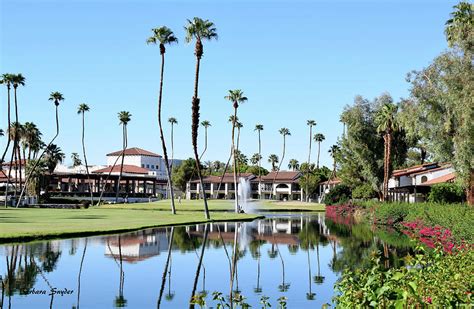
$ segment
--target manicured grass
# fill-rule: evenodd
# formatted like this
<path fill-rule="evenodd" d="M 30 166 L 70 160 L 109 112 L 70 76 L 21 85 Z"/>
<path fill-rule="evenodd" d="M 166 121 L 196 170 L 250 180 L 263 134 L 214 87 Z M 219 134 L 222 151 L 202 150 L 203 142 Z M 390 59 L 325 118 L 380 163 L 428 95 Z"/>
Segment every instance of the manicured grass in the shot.
<path fill-rule="evenodd" d="M 156 208 L 149 211 L 143 211 L 138 208 L 114 206 L 115 207 L 94 207 L 87 209 L 74 210 L 70 209 L 46 209 L 30 208 L 26 209 L 0 208 L 0 242 L 23 241 L 46 238 L 56 238 L 127 231 L 160 226 L 193 224 L 206 222 L 203 211 L 199 208 L 194 208 L 194 211 L 178 212 L 176 216 L 167 211 L 161 211 Z M 215 221 L 225 221 L 252 220 L 259 217 L 258 215 L 242 214 L 237 214 L 230 212 L 211 212 L 211 219 Z M 141 204 L 133 204 L 139 208 Z"/>
<path fill-rule="evenodd" d="M 254 200 L 252 203 L 252 207 L 257 210 L 266 211 L 325 211 L 325 205 L 321 204 L 300 202 L 298 201 L 290 201 L 286 202 L 265 200 L 263 201 Z M 122 204 L 112 205 L 114 204 L 100 206 L 109 209 L 129 209 L 152 210 L 157 210 L 170 211 L 170 200 L 163 200 L 158 202 L 148 203 Z M 203 208 L 203 204 L 202 200 L 182 200 L 180 204 L 176 200 L 176 208 L 178 213 L 181 211 L 201 211 Z M 218 211 L 232 211 L 234 208 L 234 201 L 230 200 L 208 200 L 209 209 L 214 212 Z"/>

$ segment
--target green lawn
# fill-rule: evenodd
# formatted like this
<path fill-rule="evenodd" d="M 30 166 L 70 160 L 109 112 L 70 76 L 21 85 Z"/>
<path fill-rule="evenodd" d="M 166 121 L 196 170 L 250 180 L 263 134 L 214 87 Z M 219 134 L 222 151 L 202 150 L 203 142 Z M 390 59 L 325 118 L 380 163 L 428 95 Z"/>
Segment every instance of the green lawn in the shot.
<path fill-rule="evenodd" d="M 69 209 L 41 209 L 37 208 L 21 209 L 10 208 L 6 209 L 0 207 L 0 242 L 23 241 L 45 238 L 56 238 L 127 231 L 161 226 L 191 224 L 206 222 L 203 211 L 194 211 L 178 212 L 176 216 L 167 211 L 162 211 L 155 209 L 148 211 L 137 209 L 117 207 L 105 207 L 75 210 Z M 247 214 L 237 214 L 229 212 L 211 212 L 211 219 L 217 221 L 248 220 L 252 220 L 260 216 Z"/>
<path fill-rule="evenodd" d="M 300 202 L 298 201 L 291 201 L 285 202 L 264 200 L 266 201 L 256 201 L 252 204 L 257 210 L 266 211 L 325 211 L 325 205 L 321 204 Z M 145 203 L 109 205 L 105 205 L 100 207 L 114 209 L 129 209 L 152 210 L 157 210 L 170 211 L 170 200 L 163 200 L 157 202 L 149 203 Z M 177 212 L 182 211 L 198 211 L 202 210 L 203 206 L 202 200 L 182 200 L 180 204 L 176 200 L 176 206 Z M 209 209 L 216 212 L 223 211 L 230 211 L 234 209 L 234 201 L 230 200 L 208 200 Z"/>

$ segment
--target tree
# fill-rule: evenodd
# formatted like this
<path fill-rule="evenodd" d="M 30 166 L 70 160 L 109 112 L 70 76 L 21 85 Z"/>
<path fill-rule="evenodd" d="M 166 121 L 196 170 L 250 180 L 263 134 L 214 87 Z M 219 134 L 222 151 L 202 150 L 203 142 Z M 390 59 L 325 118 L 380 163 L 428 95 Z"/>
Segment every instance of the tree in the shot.
<path fill-rule="evenodd" d="M 312 120 L 307 120 L 307 124 L 309 127 L 309 148 L 308 155 L 307 166 L 309 166 L 311 162 L 311 158 L 312 140 L 312 130 L 313 126 L 316 126 L 316 121 Z M 308 196 L 306 196 L 306 201 L 308 201 Z M 308 188 L 306 188 L 306 192 L 308 192 Z M 307 173 L 310 171 L 304 171 Z"/>
<path fill-rule="evenodd" d="M 242 90 L 238 89 L 234 90 L 229 90 L 228 95 L 223 98 L 230 101 L 233 105 L 234 111 L 234 117 L 232 121 L 232 151 L 234 159 L 234 175 L 235 197 L 235 212 L 239 212 L 239 206 L 237 186 L 237 160 L 236 151 L 239 149 L 235 147 L 234 137 L 235 133 L 235 129 L 237 125 L 237 110 L 240 104 L 245 103 L 248 99 L 244 95 Z M 240 133 L 240 127 L 239 130 Z"/>
<path fill-rule="evenodd" d="M 317 163 L 317 168 L 319 168 L 320 156 L 320 150 L 321 142 L 325 140 L 325 136 L 324 135 L 320 133 L 316 133 L 313 138 L 315 142 L 319 143 L 318 144 L 318 148 Z"/>
<path fill-rule="evenodd" d="M 10 130 L 11 120 L 11 101 L 10 94 L 12 83 L 13 83 L 14 75 L 9 73 L 4 73 L 6 74 L 2 74 L 1 78 L 0 83 L 6 85 L 7 89 L 7 126 L 8 124 L 7 132 L 11 131 Z M 5 156 L 9 148 L 11 141 L 9 137 L 7 140 L 7 144 L 0 161 L 0 164 L 4 162 Z"/>
<path fill-rule="evenodd" d="M 25 180 L 25 184 L 18 199 L 16 207 L 18 208 L 20 204 L 29 180 L 34 173 L 36 168 L 40 163 L 42 158 L 46 151 L 53 143 L 58 136 L 60 131 L 59 122 L 59 113 L 58 109 L 61 102 L 65 100 L 65 99 L 62 93 L 55 91 L 50 94 L 49 100 L 54 102 L 55 108 L 56 133 L 49 143 L 44 147 L 42 152 L 37 159 L 34 164 L 27 176 Z"/>
<path fill-rule="evenodd" d="M 178 188 L 183 192 L 187 191 L 186 190 L 186 186 L 188 181 L 191 180 L 195 170 L 195 160 L 191 158 L 185 160 L 178 166 L 174 168 L 172 176 L 173 178 L 173 182 L 176 186 Z"/>
<path fill-rule="evenodd" d="M 445 32 L 448 43 L 450 47 L 457 47 L 464 51 L 467 56 L 472 55 L 474 44 L 474 5 L 468 2 L 462 1 L 454 6 L 455 11 L 451 13 L 451 17 L 446 23 L 446 27 Z"/>
<path fill-rule="evenodd" d="M 291 159 L 289 162 L 288 167 L 290 169 L 294 171 L 295 171 L 299 170 L 300 166 L 299 161 L 295 159 Z"/>
<path fill-rule="evenodd" d="M 258 177 L 259 175 L 259 191 L 260 193 L 261 187 L 261 172 L 260 174 L 261 168 L 261 161 L 262 157 L 261 152 L 261 131 L 265 130 L 262 124 L 256 124 L 254 131 L 257 131 L 258 133 L 258 152 L 260 160 L 258 162 L 259 172 Z M 259 198 L 261 198 L 261 194 L 259 193 Z"/>
<path fill-rule="evenodd" d="M 281 166 L 283 162 L 285 156 L 286 146 L 286 136 L 291 136 L 291 134 L 288 128 L 281 128 L 279 131 L 283 138 L 282 152 L 282 156 L 279 164 L 278 169 L 277 169 L 272 182 L 272 186 L 274 184 L 280 170 L 281 170 Z"/>
<path fill-rule="evenodd" d="M 258 153 L 254 153 L 256 154 L 253 154 L 250 160 L 250 162 L 254 165 L 258 165 L 262 158 L 262 156 Z"/>
<path fill-rule="evenodd" d="M 22 169 L 22 164 L 20 150 L 20 146 L 19 141 L 24 131 L 19 121 L 19 115 L 17 97 L 17 87 L 25 85 L 25 78 L 20 74 L 15 74 L 11 76 L 11 81 L 13 86 L 14 92 L 15 119 L 15 122 L 20 126 L 16 131 L 15 129 L 15 134 L 13 138 L 14 142 L 14 146 L 12 151 L 16 153 L 15 157 L 18 163 L 20 174 L 20 190 L 22 185 L 21 173 Z"/>
<path fill-rule="evenodd" d="M 376 115 L 375 121 L 377 125 L 377 132 L 383 132 L 384 144 L 384 171 L 383 194 L 383 199 L 387 201 L 388 193 L 388 182 L 390 178 L 391 174 L 391 162 L 392 140 L 392 136 L 393 132 L 397 130 L 397 125 L 396 116 L 398 108 L 397 106 L 391 103 L 385 103 Z"/>
<path fill-rule="evenodd" d="M 211 125 L 211 123 L 207 120 L 205 120 L 201 122 L 201 126 L 203 126 L 205 130 L 205 144 L 203 152 L 201 154 L 200 158 L 202 158 L 205 153 L 207 149 L 208 141 L 208 127 L 212 126 Z"/>
<path fill-rule="evenodd" d="M 168 121 L 171 125 L 171 159 L 171 163 L 170 167 L 172 168 L 173 167 L 174 153 L 174 125 L 179 123 L 178 122 L 177 119 L 173 117 L 170 117 L 168 120 Z"/>
<path fill-rule="evenodd" d="M 271 163 L 273 173 L 274 171 L 275 173 L 278 169 L 277 164 L 279 163 L 279 159 L 277 155 L 275 154 L 271 154 L 268 158 L 268 162 Z"/>
<path fill-rule="evenodd" d="M 87 176 L 88 184 L 91 200 L 91 206 L 93 203 L 93 196 L 92 183 L 91 183 L 89 170 L 86 153 L 85 140 L 85 113 L 89 111 L 90 111 L 90 109 L 88 105 L 84 103 L 83 103 L 78 106 L 77 114 L 78 114 L 82 116 L 82 130 L 81 139 L 83 154 L 86 172 Z M 80 162 L 79 165 L 81 164 Z"/>
<path fill-rule="evenodd" d="M 25 153 L 27 148 L 28 152 L 28 155 L 24 155 L 25 159 L 28 161 L 36 157 L 36 155 L 40 149 L 43 143 L 41 140 L 42 133 L 33 122 L 26 122 L 23 127 L 24 127 L 24 133 L 22 137 L 22 142 L 24 151 Z"/>
<path fill-rule="evenodd" d="M 170 192 L 171 198 L 171 206 L 172 214 L 176 214 L 176 211 L 174 201 L 174 192 L 172 179 L 171 174 L 171 169 L 168 157 L 162 126 L 161 113 L 162 101 L 164 72 L 165 58 L 165 54 L 166 50 L 165 45 L 169 45 L 173 43 L 177 43 L 178 39 L 174 35 L 174 33 L 168 28 L 164 26 L 158 28 L 152 29 L 153 34 L 147 41 L 148 44 L 159 44 L 161 59 L 160 84 L 158 100 L 158 121 L 160 133 L 160 137 L 165 161 L 166 169 Z"/>
<path fill-rule="evenodd" d="M 196 67 L 194 89 L 194 94 L 192 100 L 192 141 L 197 172 L 201 187 L 204 188 L 202 176 L 200 168 L 200 162 L 197 149 L 197 145 L 199 118 L 200 100 L 198 96 L 198 88 L 200 63 L 203 53 L 203 46 L 202 41 L 207 40 L 218 39 L 217 31 L 213 23 L 208 20 L 204 20 L 195 16 L 192 21 L 190 19 L 185 27 L 186 35 L 185 41 L 188 43 L 194 39 L 196 41 L 195 45 Z M 204 209 L 206 219 L 210 219 L 206 195 L 203 193 Z"/>
<path fill-rule="evenodd" d="M 53 173 L 55 169 L 58 164 L 63 162 L 65 158 L 65 154 L 61 151 L 63 150 L 55 144 L 51 144 L 46 148 L 45 157 L 44 157 L 46 164 L 47 168 L 50 175 L 53 174 Z"/>
<path fill-rule="evenodd" d="M 340 147 L 337 145 L 332 145 L 328 151 L 328 152 L 331 156 L 333 159 L 333 168 L 332 173 L 329 179 L 331 180 L 335 178 L 336 176 L 337 158 L 339 154 L 340 150 Z"/>
<path fill-rule="evenodd" d="M 71 154 L 71 159 L 73 163 L 73 167 L 76 167 L 82 165 L 82 162 L 79 156 L 79 154 L 74 152 L 74 153 Z"/>
<path fill-rule="evenodd" d="M 21 186 L 21 166 L 18 159 L 18 143 L 19 139 L 23 134 L 23 126 L 17 122 L 12 122 L 9 127 L 8 136 L 9 140 L 13 140 L 14 141 L 11 155 L 7 178 L 7 184 L 5 188 L 5 206 L 6 206 L 8 194 L 8 190 L 10 182 L 12 171 L 13 165 L 15 165 L 15 180 L 14 182 L 15 186 L 14 197 L 17 193 L 17 188 L 16 186 L 18 182 L 18 167 L 20 167 L 20 188 Z"/>
<path fill-rule="evenodd" d="M 124 159 L 125 155 L 124 154 L 127 147 L 128 142 L 127 131 L 127 126 L 131 119 L 131 114 L 127 111 L 122 111 L 118 113 L 119 122 L 122 127 L 122 135 L 123 147 L 121 155 L 121 162 L 119 176 L 116 187 L 116 194 L 115 203 L 118 203 L 118 200 L 120 188 L 120 184 L 123 171 Z M 113 170 L 114 166 L 113 167 L 112 165 L 111 170 Z"/>

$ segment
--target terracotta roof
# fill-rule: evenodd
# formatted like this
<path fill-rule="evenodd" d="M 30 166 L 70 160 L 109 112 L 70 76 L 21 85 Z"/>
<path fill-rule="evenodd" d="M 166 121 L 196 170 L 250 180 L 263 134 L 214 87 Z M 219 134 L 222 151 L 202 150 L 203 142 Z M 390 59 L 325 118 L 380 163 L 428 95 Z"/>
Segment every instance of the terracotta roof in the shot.
<path fill-rule="evenodd" d="M 148 175 L 149 171 L 148 169 L 132 165 L 125 165 L 124 163 L 123 168 L 123 173 L 134 174 L 143 174 Z M 93 171 L 92 173 L 108 173 L 112 170 L 112 166 L 110 166 L 105 168 Z M 120 173 L 120 169 L 121 165 L 115 165 L 113 168 L 112 173 Z"/>
<path fill-rule="evenodd" d="M 335 179 L 324 181 L 325 182 L 321 182 L 321 184 L 338 184 L 342 182 L 342 180 L 338 178 L 333 178 Z"/>
<path fill-rule="evenodd" d="M 409 175 L 414 173 L 421 172 L 435 168 L 439 167 L 438 163 L 436 162 L 434 163 L 427 163 L 420 165 L 413 166 L 405 169 L 393 170 L 392 175 L 393 177 L 397 177 Z"/>
<path fill-rule="evenodd" d="M 421 184 L 421 186 L 429 186 L 440 183 L 452 182 L 454 181 L 456 177 L 455 173 L 450 173 L 436 178 L 434 178 Z"/>
<path fill-rule="evenodd" d="M 281 171 L 279 172 L 271 172 L 265 176 L 262 176 L 262 180 L 265 181 L 273 181 L 275 178 L 275 182 L 281 182 L 294 181 L 298 179 L 301 175 L 301 172 L 295 171 Z"/>
<path fill-rule="evenodd" d="M 452 167 L 452 166 L 453 165 L 449 164 L 447 165 L 446 165 L 430 169 L 427 169 L 427 170 L 414 173 L 412 174 L 414 175 L 418 175 L 432 172 L 437 171 L 443 170 Z"/>
<path fill-rule="evenodd" d="M 161 157 L 161 155 L 136 147 L 132 147 L 134 148 L 129 148 L 124 151 L 124 156 L 146 156 L 157 157 Z M 107 156 L 119 156 L 122 152 L 122 150 L 118 150 L 120 151 L 117 151 L 107 154 Z"/>
<path fill-rule="evenodd" d="M 203 182 L 206 183 L 220 183 L 221 177 L 222 176 L 218 176 L 212 175 L 211 176 L 207 176 L 203 178 Z M 223 183 L 233 183 L 234 179 L 233 177 L 233 173 L 226 173 L 223 178 L 222 184 Z M 242 178 L 249 179 L 253 179 L 255 176 L 251 173 L 241 173 L 238 177 L 238 179 Z M 193 183 L 197 183 L 200 181 L 196 179 L 191 181 Z"/>

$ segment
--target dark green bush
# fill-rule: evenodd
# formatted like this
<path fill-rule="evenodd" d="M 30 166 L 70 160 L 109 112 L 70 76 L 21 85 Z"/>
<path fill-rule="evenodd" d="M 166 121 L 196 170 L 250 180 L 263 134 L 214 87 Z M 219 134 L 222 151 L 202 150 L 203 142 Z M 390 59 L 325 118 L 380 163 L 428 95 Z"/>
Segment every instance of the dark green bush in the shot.
<path fill-rule="evenodd" d="M 432 186 L 428 197 L 428 202 L 445 203 L 456 203 L 463 202 L 465 197 L 464 191 L 461 186 L 455 183 L 439 183 L 441 184 L 436 184 Z"/>
<path fill-rule="evenodd" d="M 371 199 L 377 197 L 377 193 L 372 187 L 370 184 L 362 184 L 352 189 L 352 198 L 357 199 L 365 199 L 363 200 Z"/>
<path fill-rule="evenodd" d="M 325 197 L 323 202 L 327 205 L 342 204 L 350 200 L 351 196 L 351 191 L 350 189 L 347 185 L 342 184 L 335 186 Z"/>

